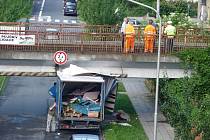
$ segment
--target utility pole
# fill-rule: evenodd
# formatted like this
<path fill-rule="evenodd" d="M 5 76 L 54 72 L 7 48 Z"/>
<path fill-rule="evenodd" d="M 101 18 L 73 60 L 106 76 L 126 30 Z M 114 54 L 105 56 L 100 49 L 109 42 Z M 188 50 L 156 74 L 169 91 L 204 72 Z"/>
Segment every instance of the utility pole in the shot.
<path fill-rule="evenodd" d="M 159 25 L 160 29 L 159 27 L 158 42 L 158 51 L 157 62 L 156 77 L 156 84 L 155 99 L 155 104 L 154 119 L 154 139 L 152 140 L 157 140 L 157 125 L 158 121 L 157 123 L 158 109 L 158 102 L 159 86 L 159 81 L 160 65 L 160 52 L 161 34 L 162 21 L 160 20 L 162 20 L 158 11 L 152 7 L 136 1 L 132 0 L 126 0 L 131 2 L 147 8 L 156 12 L 157 16 L 158 19 L 159 17 Z M 159 2 L 161 1 L 159 0 L 158 0 Z"/>
<path fill-rule="evenodd" d="M 160 0 L 157 0 L 157 10 L 156 8 L 157 12 L 156 17 L 157 19 L 159 14 L 160 16 Z"/>
<path fill-rule="evenodd" d="M 198 8 L 200 8 L 199 17 L 200 21 L 203 22 L 207 20 L 208 15 L 207 11 L 206 0 L 201 0 L 201 4 L 200 2 L 201 6 Z"/>

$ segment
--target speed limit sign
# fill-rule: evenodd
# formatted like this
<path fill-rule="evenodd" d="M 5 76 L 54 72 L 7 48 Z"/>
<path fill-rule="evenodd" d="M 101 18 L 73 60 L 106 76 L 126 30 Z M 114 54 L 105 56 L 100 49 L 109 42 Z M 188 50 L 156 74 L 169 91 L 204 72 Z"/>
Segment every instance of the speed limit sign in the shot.
<path fill-rule="evenodd" d="M 63 51 L 58 51 L 54 53 L 54 62 L 59 65 L 62 65 L 66 63 L 68 59 L 67 53 Z"/>

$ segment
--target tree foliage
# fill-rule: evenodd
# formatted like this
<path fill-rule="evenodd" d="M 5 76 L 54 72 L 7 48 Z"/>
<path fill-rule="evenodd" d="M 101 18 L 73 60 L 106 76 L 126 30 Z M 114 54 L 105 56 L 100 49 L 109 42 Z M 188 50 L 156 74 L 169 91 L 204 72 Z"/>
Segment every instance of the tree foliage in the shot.
<path fill-rule="evenodd" d="M 162 80 L 161 83 L 160 102 L 162 110 L 168 119 L 171 125 L 175 128 L 176 134 L 177 139 L 182 140 L 194 140 L 197 135 L 203 135 L 203 140 L 208 140 L 210 137 L 210 78 L 210 49 L 200 50 L 199 48 L 194 50 L 188 50 L 183 52 L 178 55 L 183 61 L 185 65 L 192 68 L 193 71 L 191 77 L 186 77 L 181 79 L 171 80 Z"/>
<path fill-rule="evenodd" d="M 78 12 L 80 17 L 85 21 L 90 24 L 112 24 L 116 23 L 118 16 L 117 18 L 117 14 L 115 14 L 115 2 L 112 0 L 82 0 L 78 1 Z"/>
<path fill-rule="evenodd" d="M 151 17 L 156 15 L 153 11 L 149 9 L 130 2 L 126 0 L 97 0 L 78 0 L 78 12 L 81 19 L 90 24 L 114 24 L 118 23 L 122 21 L 124 17 L 137 17 L 144 16 L 148 13 Z M 163 0 L 161 0 L 161 2 L 160 11 L 161 15 L 168 15 L 173 12 L 183 13 L 187 13 L 188 11 L 188 4 L 186 1 L 180 0 L 174 2 Z M 153 7 L 156 9 L 156 0 L 135 0 L 137 1 Z M 189 3 L 191 7 L 190 7 L 189 11 L 190 15 L 196 15 L 196 7 L 197 5 L 193 3 Z"/>
<path fill-rule="evenodd" d="M 29 16 L 31 14 L 32 4 L 33 0 L 0 0 L 0 21 L 3 22 L 12 22 L 16 21 L 21 18 Z"/>
<path fill-rule="evenodd" d="M 169 13 L 171 14 L 167 16 L 165 15 L 162 16 L 162 21 L 166 23 L 168 21 L 172 21 L 173 25 L 177 27 L 184 27 L 188 28 L 190 27 L 192 28 L 197 26 L 196 23 L 192 22 L 191 18 L 184 13 Z"/>

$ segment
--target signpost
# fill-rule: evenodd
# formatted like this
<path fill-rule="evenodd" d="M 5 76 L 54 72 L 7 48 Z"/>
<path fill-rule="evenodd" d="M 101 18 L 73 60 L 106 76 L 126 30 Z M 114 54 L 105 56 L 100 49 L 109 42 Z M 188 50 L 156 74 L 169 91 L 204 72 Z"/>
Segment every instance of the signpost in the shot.
<path fill-rule="evenodd" d="M 54 53 L 54 60 L 55 64 L 62 65 L 63 65 L 67 62 L 68 58 L 67 53 L 63 51 L 58 51 Z"/>

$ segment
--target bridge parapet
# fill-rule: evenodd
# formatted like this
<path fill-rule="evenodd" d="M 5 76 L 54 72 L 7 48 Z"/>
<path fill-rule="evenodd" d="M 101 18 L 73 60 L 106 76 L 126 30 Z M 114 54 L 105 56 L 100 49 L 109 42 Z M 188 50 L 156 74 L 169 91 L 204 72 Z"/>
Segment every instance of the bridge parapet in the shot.
<path fill-rule="evenodd" d="M 21 51 L 44 52 L 54 52 L 58 50 L 63 50 L 67 52 L 82 53 L 123 53 L 122 42 L 122 36 L 119 32 L 119 26 L 102 26 L 96 25 L 92 26 L 77 24 L 43 24 L 37 23 L 0 23 L 0 35 L 12 35 L 10 34 L 21 36 L 25 38 L 30 37 L 30 35 L 34 35 L 34 44 L 0 44 L 0 51 Z M 176 35 L 173 49 L 168 49 L 166 41 L 166 36 L 162 35 L 161 48 L 161 54 L 168 54 L 179 51 L 189 48 L 205 48 L 209 46 L 210 42 L 210 29 L 205 29 L 205 33 L 203 30 L 195 28 L 187 29 L 179 28 L 181 29 L 177 29 L 178 34 Z M 144 49 L 144 45 L 143 26 L 136 29 L 135 45 L 135 49 L 134 53 L 143 53 Z M 157 52 L 157 39 L 155 42 L 154 52 Z"/>

